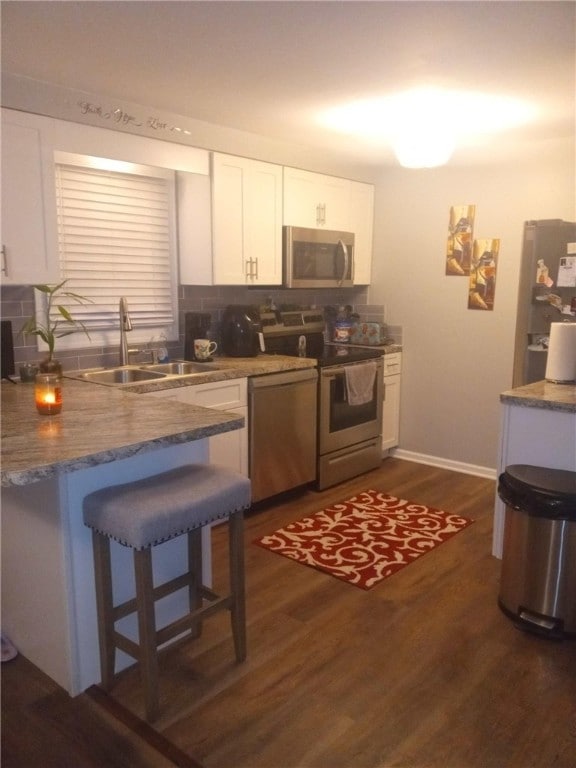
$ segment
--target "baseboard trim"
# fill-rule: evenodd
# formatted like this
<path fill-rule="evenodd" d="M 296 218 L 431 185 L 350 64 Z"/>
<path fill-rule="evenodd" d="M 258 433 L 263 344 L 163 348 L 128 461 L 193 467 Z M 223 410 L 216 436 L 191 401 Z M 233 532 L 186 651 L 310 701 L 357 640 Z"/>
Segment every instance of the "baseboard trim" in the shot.
<path fill-rule="evenodd" d="M 398 448 L 390 452 L 390 455 L 404 460 L 441 468 L 488 479 L 496 480 L 497 476 L 497 470 L 493 468 L 459 462 L 440 457 L 417 453 Z"/>

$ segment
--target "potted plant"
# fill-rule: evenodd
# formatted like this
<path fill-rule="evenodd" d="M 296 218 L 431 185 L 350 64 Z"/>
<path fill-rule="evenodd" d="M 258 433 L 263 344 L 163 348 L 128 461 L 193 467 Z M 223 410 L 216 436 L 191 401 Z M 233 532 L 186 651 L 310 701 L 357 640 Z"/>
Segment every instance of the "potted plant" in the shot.
<path fill-rule="evenodd" d="M 62 374 L 62 364 L 54 357 L 56 339 L 69 335 L 80 329 L 90 338 L 88 331 L 82 322 L 73 318 L 68 309 L 59 302 L 64 299 L 82 305 L 93 301 L 78 294 L 63 289 L 67 279 L 56 285 L 39 284 L 32 287 L 45 295 L 45 300 L 42 312 L 29 318 L 20 331 L 24 335 L 37 335 L 44 341 L 48 348 L 47 357 L 38 364 L 41 372 Z"/>

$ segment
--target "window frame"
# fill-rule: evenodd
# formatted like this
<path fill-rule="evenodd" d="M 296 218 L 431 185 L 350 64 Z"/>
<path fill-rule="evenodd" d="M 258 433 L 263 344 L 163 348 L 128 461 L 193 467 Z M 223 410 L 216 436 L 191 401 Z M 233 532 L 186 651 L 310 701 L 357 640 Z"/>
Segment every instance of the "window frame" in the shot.
<path fill-rule="evenodd" d="M 172 342 L 179 339 L 178 301 L 178 275 L 176 177 L 175 170 L 83 154 L 64 152 L 56 149 L 53 153 L 53 181 L 56 200 L 56 218 L 59 216 L 56 183 L 58 165 L 74 166 L 164 179 L 167 183 L 168 201 L 168 209 L 167 213 L 170 291 L 172 311 L 172 322 L 168 324 L 149 325 L 138 327 L 137 320 L 133 325 L 133 330 L 130 334 L 130 345 L 141 345 L 162 338 Z M 110 315 L 110 328 L 89 329 L 90 339 L 81 331 L 58 339 L 58 348 L 64 350 L 84 349 L 91 346 L 108 347 L 119 344 L 120 338 L 119 315 Z M 45 315 L 46 295 L 35 290 L 36 315 L 40 319 Z M 58 240 L 57 247 L 62 281 L 68 278 L 62 270 L 60 244 Z M 78 305 L 62 302 L 76 319 L 75 309 Z M 65 288 L 73 292 L 82 293 L 72 282 L 67 282 Z M 38 337 L 38 349 L 43 352 L 47 347 Z M 130 312 L 130 296 L 128 296 L 128 307 Z"/>

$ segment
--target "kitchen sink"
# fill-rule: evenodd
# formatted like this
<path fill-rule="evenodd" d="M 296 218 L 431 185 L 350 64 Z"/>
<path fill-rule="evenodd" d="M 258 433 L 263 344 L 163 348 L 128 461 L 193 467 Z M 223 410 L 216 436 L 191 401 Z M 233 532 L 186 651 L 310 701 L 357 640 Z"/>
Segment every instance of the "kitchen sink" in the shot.
<path fill-rule="evenodd" d="M 218 370 L 208 364 L 204 363 L 199 363 L 184 361 L 174 361 L 169 363 L 145 365 L 139 367 L 144 371 L 157 372 L 169 375 L 186 375 L 196 373 L 201 373 Z"/>
<path fill-rule="evenodd" d="M 107 384 L 118 384 L 139 383 L 164 378 L 165 374 L 154 371 L 143 370 L 139 368 L 117 368 L 94 371 L 80 372 L 77 377 L 94 383 Z"/>
<path fill-rule="evenodd" d="M 168 363 L 158 364 L 122 366 L 67 372 L 63 375 L 67 378 L 77 379 L 104 385 L 113 386 L 142 383 L 165 379 L 183 378 L 196 376 L 207 373 L 213 372 L 220 369 L 208 363 L 198 363 L 186 361 L 173 361 Z"/>

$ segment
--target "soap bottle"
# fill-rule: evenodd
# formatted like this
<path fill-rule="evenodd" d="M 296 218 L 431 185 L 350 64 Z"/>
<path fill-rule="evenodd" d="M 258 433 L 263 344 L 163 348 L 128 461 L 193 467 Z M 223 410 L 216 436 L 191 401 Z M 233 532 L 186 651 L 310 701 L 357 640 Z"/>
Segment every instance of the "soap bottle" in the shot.
<path fill-rule="evenodd" d="M 167 339 L 165 334 L 161 332 L 160 337 L 160 344 L 158 348 L 158 363 L 165 363 L 169 362 L 169 355 L 167 347 Z"/>

